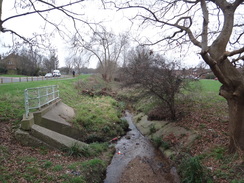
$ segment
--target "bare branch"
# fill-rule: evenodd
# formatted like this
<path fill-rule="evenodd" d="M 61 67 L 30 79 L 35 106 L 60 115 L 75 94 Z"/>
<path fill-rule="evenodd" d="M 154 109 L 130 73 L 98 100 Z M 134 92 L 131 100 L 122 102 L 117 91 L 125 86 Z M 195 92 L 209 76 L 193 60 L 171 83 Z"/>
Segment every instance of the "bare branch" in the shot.
<path fill-rule="evenodd" d="M 225 52 L 219 59 L 220 62 L 226 59 L 228 58 L 226 57 L 237 55 L 235 54 L 240 54 L 244 52 L 244 47 L 241 48 L 237 50 L 235 50 L 231 52 Z"/>
<path fill-rule="evenodd" d="M 3 33 L 8 32 L 9 32 L 17 36 L 25 41 L 26 43 L 31 44 L 33 43 L 31 42 L 27 39 L 16 32 L 12 30 L 8 29 L 4 29 L 3 27 L 2 31 Z"/>
<path fill-rule="evenodd" d="M 209 15 L 205 0 L 201 0 L 201 3 L 203 15 L 203 20 L 202 35 L 202 50 L 206 51 L 208 48 L 208 28 L 209 18 L 208 13 Z"/>
<path fill-rule="evenodd" d="M 217 61 L 215 61 L 206 51 L 205 53 L 203 52 L 202 51 L 201 55 L 206 63 L 210 66 L 211 70 L 217 75 L 220 82 L 228 86 L 230 83 L 229 79 L 228 81 L 227 79 L 219 67 L 218 68 Z"/>
<path fill-rule="evenodd" d="M 79 0 L 77 1 L 68 3 L 68 4 L 57 6 L 53 5 L 48 3 L 50 6 L 52 6 L 52 7 L 47 9 L 34 11 L 24 13 L 12 16 L 7 18 L 2 21 L 2 23 L 3 23 L 11 19 L 20 17 L 33 14 L 40 13 L 48 12 L 56 9 L 61 9 L 65 7 L 73 5 L 84 1 L 85 0 Z M 48 2 L 44 2 L 40 0 L 39 1 L 46 4 L 48 4 L 46 3 Z"/>
<path fill-rule="evenodd" d="M 237 64 L 235 63 L 241 60 L 243 60 L 244 62 L 244 55 L 242 56 L 241 56 L 235 59 L 232 59 L 232 63 L 235 64 Z"/>

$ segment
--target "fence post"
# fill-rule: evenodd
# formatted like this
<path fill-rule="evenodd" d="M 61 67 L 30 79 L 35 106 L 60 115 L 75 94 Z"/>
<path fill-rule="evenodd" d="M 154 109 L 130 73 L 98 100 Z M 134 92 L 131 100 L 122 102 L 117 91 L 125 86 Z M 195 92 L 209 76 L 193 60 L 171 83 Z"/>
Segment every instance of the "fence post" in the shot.
<path fill-rule="evenodd" d="M 38 108 L 40 109 L 41 108 L 40 95 L 40 88 L 38 87 L 37 91 L 38 89 Z"/>
<path fill-rule="evenodd" d="M 3 78 L 1 78 L 1 82 L 3 85 Z"/>
<path fill-rule="evenodd" d="M 54 100 L 55 97 L 54 86 L 52 86 L 53 98 Z"/>
<path fill-rule="evenodd" d="M 58 96 L 57 96 L 59 99 L 59 85 L 57 85 L 56 88 L 57 88 L 57 92 Z"/>
<path fill-rule="evenodd" d="M 25 107 L 26 115 L 25 113 L 26 117 L 27 119 L 28 117 L 29 112 L 29 108 L 28 95 L 28 91 L 26 88 L 24 92 L 25 96 Z"/>

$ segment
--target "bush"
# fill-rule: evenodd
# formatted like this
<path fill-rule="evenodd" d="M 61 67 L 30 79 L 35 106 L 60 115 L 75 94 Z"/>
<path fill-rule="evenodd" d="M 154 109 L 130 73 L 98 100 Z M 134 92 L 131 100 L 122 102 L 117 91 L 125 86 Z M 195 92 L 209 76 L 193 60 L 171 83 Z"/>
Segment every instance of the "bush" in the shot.
<path fill-rule="evenodd" d="M 180 91 L 184 83 L 180 76 L 176 74 L 175 70 L 178 66 L 175 62 L 170 62 L 161 55 L 157 54 L 153 54 L 148 48 L 142 47 L 138 47 L 129 51 L 128 60 L 128 65 L 122 69 L 121 77 L 122 85 L 128 87 L 138 88 L 146 95 L 152 96 L 165 105 L 168 110 L 170 115 L 169 115 L 171 120 L 176 120 L 176 111 L 175 100 L 176 96 Z"/>
<path fill-rule="evenodd" d="M 208 176 L 207 170 L 202 166 L 200 161 L 198 157 L 190 157 L 183 159 L 183 160 L 180 165 L 180 174 L 182 178 L 182 182 L 185 183 L 201 183 L 205 182 L 208 183 L 214 182 L 211 180 L 213 179 Z"/>
<path fill-rule="evenodd" d="M 217 77 L 213 74 L 208 74 L 207 76 L 206 74 L 206 79 L 215 79 Z"/>

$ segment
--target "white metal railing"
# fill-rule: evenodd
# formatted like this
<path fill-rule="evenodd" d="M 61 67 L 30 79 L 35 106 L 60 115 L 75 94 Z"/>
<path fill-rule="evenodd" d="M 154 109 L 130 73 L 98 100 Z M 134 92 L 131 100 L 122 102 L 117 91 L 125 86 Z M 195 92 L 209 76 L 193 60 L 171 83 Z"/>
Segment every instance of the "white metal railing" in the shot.
<path fill-rule="evenodd" d="M 39 109 L 43 106 L 46 105 L 59 98 L 59 93 L 58 86 L 56 85 L 50 85 L 52 86 L 48 86 L 32 88 L 25 89 L 24 94 L 25 92 L 25 106 L 26 118 L 28 118 L 29 113 L 30 109 Z"/>

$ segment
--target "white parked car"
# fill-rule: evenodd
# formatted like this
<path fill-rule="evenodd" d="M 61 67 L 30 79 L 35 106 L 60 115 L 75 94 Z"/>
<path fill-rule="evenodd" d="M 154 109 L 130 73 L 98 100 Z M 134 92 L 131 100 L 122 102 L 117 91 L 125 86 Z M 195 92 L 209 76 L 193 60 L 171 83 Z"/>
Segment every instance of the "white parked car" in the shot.
<path fill-rule="evenodd" d="M 61 77 L 61 74 L 59 70 L 53 70 L 53 75 L 52 73 L 53 77 Z"/>
<path fill-rule="evenodd" d="M 53 77 L 52 73 L 47 73 L 45 76 L 45 78 L 49 78 Z"/>

